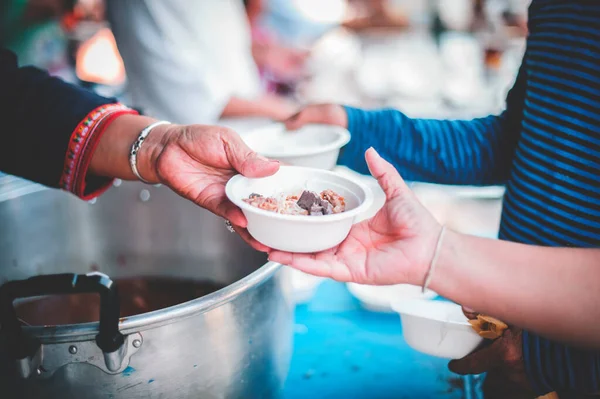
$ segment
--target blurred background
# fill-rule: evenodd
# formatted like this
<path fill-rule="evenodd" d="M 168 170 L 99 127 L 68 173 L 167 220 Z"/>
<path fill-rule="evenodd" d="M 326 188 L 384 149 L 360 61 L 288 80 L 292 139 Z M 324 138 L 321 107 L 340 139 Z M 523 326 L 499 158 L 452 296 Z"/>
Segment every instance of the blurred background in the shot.
<path fill-rule="evenodd" d="M 465 117 L 496 112 L 503 107 L 505 93 L 513 82 L 524 48 L 528 0 L 239 0 L 243 5 L 251 27 L 252 57 L 259 70 L 263 89 L 293 99 L 294 103 L 334 102 L 365 107 L 389 106 L 399 108 L 411 116 L 442 117 Z M 90 87 L 104 94 L 115 95 L 127 102 L 127 74 L 110 28 L 104 0 L 3 0 L 2 37 L 3 43 L 17 53 L 21 63 L 39 66 L 67 80 Z M 221 40 L 218 36 L 239 35 L 238 31 L 218 30 L 220 22 L 198 14 L 198 23 L 211 24 L 215 42 Z M 241 70 L 232 72 L 241 76 L 249 72 Z M 206 56 L 205 63 L 216 62 Z"/>
<path fill-rule="evenodd" d="M 394 107 L 412 117 L 435 118 L 469 118 L 498 113 L 515 78 L 524 51 L 529 0 L 220 0 L 183 2 L 108 0 L 2 0 L 0 40 L 18 54 L 21 65 L 34 65 L 48 70 L 54 75 L 121 101 L 150 115 L 182 123 L 222 123 L 243 133 L 274 119 L 284 119 L 304 104 L 330 102 L 367 108 Z M 459 378 L 446 370 L 446 361 L 417 353 L 402 342 L 399 318 L 388 311 L 386 299 L 390 295 L 404 295 L 378 286 L 373 289 L 345 285 L 293 273 L 297 301 L 294 356 L 286 388 L 286 398 L 318 397 L 373 398 L 431 397 L 478 398 L 480 378 Z M 413 183 L 414 190 L 440 221 L 455 229 L 480 236 L 496 237 L 504 188 L 446 187 Z M 183 65 L 195 66 L 200 84 L 181 85 L 195 90 L 193 97 L 168 79 Z"/>

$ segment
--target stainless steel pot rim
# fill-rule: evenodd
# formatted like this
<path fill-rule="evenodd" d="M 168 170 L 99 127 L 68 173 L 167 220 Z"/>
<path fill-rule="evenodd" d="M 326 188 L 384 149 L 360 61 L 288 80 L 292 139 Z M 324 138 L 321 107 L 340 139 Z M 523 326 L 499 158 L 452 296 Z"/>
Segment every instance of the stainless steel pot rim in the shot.
<path fill-rule="evenodd" d="M 265 265 L 241 279 L 219 290 L 197 299 L 159 310 L 138 315 L 122 318 L 120 322 L 120 331 L 125 335 L 173 323 L 185 318 L 206 312 L 234 299 L 243 292 L 247 291 L 253 287 L 258 286 L 270 278 L 277 271 L 281 268 L 280 264 L 268 261 Z M 76 342 L 94 339 L 98 331 L 99 322 L 53 326 L 25 326 L 24 331 L 31 335 L 36 337 L 44 344 L 66 342 Z"/>

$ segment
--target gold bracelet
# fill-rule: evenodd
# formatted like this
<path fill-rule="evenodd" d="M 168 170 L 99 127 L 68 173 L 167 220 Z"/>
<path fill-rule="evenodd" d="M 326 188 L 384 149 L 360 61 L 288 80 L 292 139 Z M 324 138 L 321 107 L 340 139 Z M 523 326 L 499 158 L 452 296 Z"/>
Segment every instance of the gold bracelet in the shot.
<path fill-rule="evenodd" d="M 422 292 L 425 293 L 431 281 L 436 265 L 444 235 L 446 230 L 446 226 L 442 226 L 442 228 L 437 242 L 435 251 L 428 271 L 425 278 L 422 288 Z"/>

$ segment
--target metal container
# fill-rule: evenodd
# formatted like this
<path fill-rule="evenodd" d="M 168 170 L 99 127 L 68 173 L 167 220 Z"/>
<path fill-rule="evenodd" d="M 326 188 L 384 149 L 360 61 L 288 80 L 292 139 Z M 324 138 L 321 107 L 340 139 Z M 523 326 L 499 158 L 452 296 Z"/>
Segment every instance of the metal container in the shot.
<path fill-rule="evenodd" d="M 11 281 L 0 294 L 0 307 L 3 321 L 0 330 L 0 386 L 2 398 L 169 398 L 270 398 L 279 396 L 291 356 L 293 309 L 287 282 L 279 265 L 266 262 L 266 256 L 251 249 L 236 235 L 228 232 L 222 220 L 179 197 L 166 188 L 116 181 L 115 186 L 93 203 L 84 202 L 66 193 L 47 189 L 5 176 L 0 176 L 0 284 Z M 161 310 L 119 319 L 110 278 L 141 276 L 170 276 L 210 280 L 226 284 L 224 288 L 200 298 Z M 100 323 L 32 327 L 11 323 L 13 299 L 62 292 L 99 292 L 102 300 Z M 13 283 L 33 276 L 75 272 L 75 274 L 46 277 Z"/>

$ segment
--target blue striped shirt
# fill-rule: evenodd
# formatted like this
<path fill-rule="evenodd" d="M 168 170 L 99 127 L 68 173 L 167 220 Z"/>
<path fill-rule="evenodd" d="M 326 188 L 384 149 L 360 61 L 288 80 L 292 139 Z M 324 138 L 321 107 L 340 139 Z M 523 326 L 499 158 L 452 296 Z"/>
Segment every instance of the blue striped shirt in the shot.
<path fill-rule="evenodd" d="M 505 111 L 500 114 L 471 120 L 446 120 L 412 119 L 397 111 L 388 109 L 367 111 L 346 107 L 352 140 L 340 156 L 340 163 L 363 173 L 368 173 L 363 152 L 372 145 L 400 171 L 405 179 L 438 183 L 479 185 L 506 184 L 499 239 L 535 245 L 570 247 L 600 247 L 600 2 L 589 0 L 533 0 L 529 10 L 529 33 L 525 55 L 514 86 L 508 94 Z M 538 393 L 567 390 L 587 393 L 600 392 L 600 352 L 580 350 L 525 332 L 523 336 L 524 361 L 532 384 Z"/>

